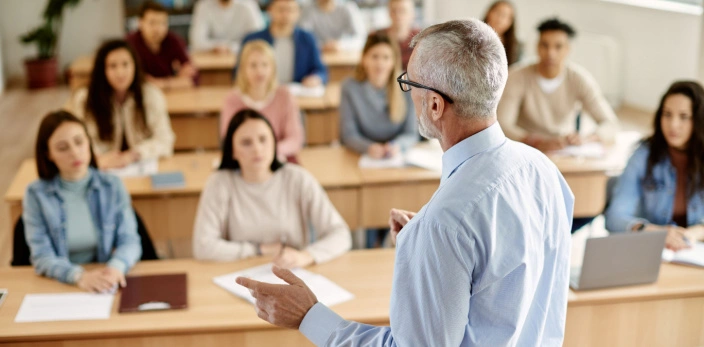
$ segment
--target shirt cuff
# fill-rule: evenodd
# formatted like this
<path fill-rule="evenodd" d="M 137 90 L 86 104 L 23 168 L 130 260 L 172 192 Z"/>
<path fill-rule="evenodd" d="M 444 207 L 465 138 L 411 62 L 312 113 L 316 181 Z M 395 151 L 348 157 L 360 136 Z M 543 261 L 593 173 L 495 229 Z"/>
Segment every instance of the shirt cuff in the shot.
<path fill-rule="evenodd" d="M 330 338 L 333 333 L 340 324 L 345 321 L 344 319 L 331 310 L 326 306 L 320 303 L 316 303 L 308 312 L 299 326 L 299 331 L 307 338 L 317 346 L 324 346 Z"/>
<path fill-rule="evenodd" d="M 83 267 L 79 266 L 73 266 L 68 275 L 66 279 L 69 284 L 77 284 L 84 271 Z"/>
<path fill-rule="evenodd" d="M 642 224 L 645 225 L 649 224 L 649 221 L 646 219 L 640 218 L 636 218 L 628 223 L 626 227 L 626 232 L 630 232 L 633 231 L 633 227 L 638 224 Z"/>
<path fill-rule="evenodd" d="M 113 258 L 108 261 L 106 265 L 113 268 L 120 270 L 123 274 L 125 274 L 127 270 L 127 265 L 122 261 L 118 259 L 114 258 Z"/>

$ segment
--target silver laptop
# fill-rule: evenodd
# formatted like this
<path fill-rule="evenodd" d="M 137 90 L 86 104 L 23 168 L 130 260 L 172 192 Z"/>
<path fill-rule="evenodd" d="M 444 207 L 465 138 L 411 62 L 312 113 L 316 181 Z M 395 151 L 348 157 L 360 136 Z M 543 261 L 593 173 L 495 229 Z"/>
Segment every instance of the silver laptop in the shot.
<path fill-rule="evenodd" d="M 666 231 L 659 231 L 655 232 L 626 233 L 597 238 L 591 238 L 587 240 L 584 254 L 582 268 L 572 268 L 570 279 L 570 287 L 576 290 L 582 290 L 650 283 L 655 282 L 658 277 L 663 249 L 665 245 Z"/>

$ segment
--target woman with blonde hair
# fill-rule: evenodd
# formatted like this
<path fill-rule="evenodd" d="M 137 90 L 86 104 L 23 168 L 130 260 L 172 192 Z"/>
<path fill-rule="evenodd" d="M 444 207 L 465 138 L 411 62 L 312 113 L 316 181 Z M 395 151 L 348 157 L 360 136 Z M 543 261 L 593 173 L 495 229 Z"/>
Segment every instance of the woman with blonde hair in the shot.
<path fill-rule="evenodd" d="M 395 155 L 401 151 L 414 145 L 418 140 L 417 123 L 410 94 L 404 94 L 398 87 L 396 78 L 401 72 L 401 61 L 398 45 L 385 34 L 374 34 L 369 36 L 364 48 L 361 62 L 356 69 L 354 78 L 347 79 L 343 84 L 340 109 L 341 125 L 341 140 L 343 145 L 359 153 L 366 154 L 374 158 L 381 158 Z"/>
<path fill-rule="evenodd" d="M 235 87 L 227 96 L 221 110 L 220 121 L 220 131 L 222 138 L 225 134 L 229 123 L 235 113 L 244 109 L 252 109 L 257 111 L 265 117 L 272 125 L 278 145 L 277 152 L 281 158 L 289 158 L 294 156 L 301 150 L 303 143 L 303 129 L 300 110 L 294 97 L 285 86 L 279 86 L 276 79 L 276 63 L 273 50 L 267 42 L 262 40 L 255 40 L 246 43 L 242 49 L 240 61 L 235 80 Z"/>

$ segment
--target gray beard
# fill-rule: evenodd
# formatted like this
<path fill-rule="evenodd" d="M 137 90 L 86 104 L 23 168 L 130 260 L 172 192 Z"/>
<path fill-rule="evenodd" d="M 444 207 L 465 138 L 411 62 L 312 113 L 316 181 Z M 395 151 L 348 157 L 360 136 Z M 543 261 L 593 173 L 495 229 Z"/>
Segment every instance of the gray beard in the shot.
<path fill-rule="evenodd" d="M 440 139 L 440 135 L 438 129 L 434 127 L 434 126 L 430 121 L 427 115 L 425 114 L 426 106 L 425 100 L 423 100 L 422 105 L 422 109 L 421 113 L 419 117 L 419 131 L 420 135 L 427 139 Z"/>

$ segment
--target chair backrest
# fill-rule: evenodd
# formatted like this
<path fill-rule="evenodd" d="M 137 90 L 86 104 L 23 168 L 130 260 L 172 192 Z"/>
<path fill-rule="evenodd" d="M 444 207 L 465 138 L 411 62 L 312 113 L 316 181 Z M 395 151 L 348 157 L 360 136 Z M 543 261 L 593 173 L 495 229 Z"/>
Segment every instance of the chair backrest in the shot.
<path fill-rule="evenodd" d="M 31 265 L 30 257 L 31 255 L 29 247 L 26 241 L 23 221 L 20 216 L 15 225 L 13 239 L 13 256 L 11 262 L 11 266 L 27 266 Z M 156 252 L 152 241 L 145 224 L 137 212 L 135 210 L 135 216 L 137 223 L 137 230 L 141 239 L 142 253 L 141 260 L 158 260 L 159 258 Z"/>
<path fill-rule="evenodd" d="M 30 250 L 28 246 L 25 237 L 25 233 L 24 226 L 21 216 L 17 221 L 14 228 L 13 239 L 13 256 L 11 262 L 11 266 L 26 266 L 31 265 L 30 258 Z"/>

